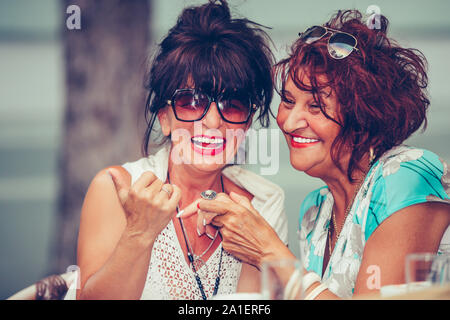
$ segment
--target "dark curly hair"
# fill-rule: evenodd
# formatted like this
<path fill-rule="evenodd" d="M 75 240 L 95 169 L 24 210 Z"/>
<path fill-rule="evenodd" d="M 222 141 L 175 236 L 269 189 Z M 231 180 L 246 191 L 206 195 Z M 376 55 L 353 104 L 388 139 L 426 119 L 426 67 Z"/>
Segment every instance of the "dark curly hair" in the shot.
<path fill-rule="evenodd" d="M 150 137 L 159 110 L 165 107 L 176 89 L 184 87 L 191 80 L 196 87 L 214 96 L 222 91 L 235 90 L 248 92 L 250 98 L 259 110 L 258 119 L 263 127 L 269 126 L 269 118 L 272 114 L 270 109 L 273 93 L 273 86 L 271 70 L 274 63 L 274 58 L 269 46 L 270 39 L 266 32 L 261 29 L 261 25 L 246 19 L 232 18 L 227 1 L 211 1 L 203 5 L 185 8 L 178 18 L 176 25 L 170 29 L 167 35 L 160 44 L 151 66 L 146 87 L 149 91 L 145 109 L 145 118 L 147 122 L 147 127 L 142 147 L 143 154 L 147 157 Z"/>
<path fill-rule="evenodd" d="M 339 124 L 341 129 L 332 146 L 331 157 L 338 168 L 347 174 L 349 180 L 353 181 L 352 174 L 356 168 L 361 170 L 360 161 L 369 150 L 373 148 L 376 160 L 386 151 L 400 144 L 423 125 L 426 129 L 426 112 L 430 103 L 426 89 L 428 84 L 426 59 L 418 49 L 403 48 L 387 36 L 388 20 L 385 16 L 379 15 L 380 29 L 371 29 L 364 23 L 362 14 L 356 10 L 337 11 L 337 13 L 323 26 L 353 34 L 357 39 L 357 51 L 353 51 L 347 58 L 340 60 L 333 59 L 329 54 L 327 48 L 328 36 L 310 44 L 306 43 L 299 38 L 292 46 L 290 55 L 275 66 L 274 78 L 278 85 L 277 91 L 284 99 L 284 87 L 289 76 L 298 88 L 310 92 L 319 106 L 323 105 L 319 92 L 325 88 L 331 88 L 336 95 L 339 106 L 337 119 L 331 118 L 321 106 L 321 112 L 329 119 Z M 338 159 L 345 147 L 350 147 L 352 151 L 348 168 L 341 168 Z M 311 85 L 302 82 L 301 72 L 306 74 Z M 327 81 L 319 81 L 320 76 L 325 76 Z"/>

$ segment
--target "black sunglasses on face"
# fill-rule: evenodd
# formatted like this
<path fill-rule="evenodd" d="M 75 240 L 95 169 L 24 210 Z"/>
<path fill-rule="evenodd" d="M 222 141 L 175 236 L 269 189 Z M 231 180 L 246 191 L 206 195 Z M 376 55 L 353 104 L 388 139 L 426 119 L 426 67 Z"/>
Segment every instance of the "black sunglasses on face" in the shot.
<path fill-rule="evenodd" d="M 189 88 L 187 89 L 177 89 L 170 100 L 166 101 L 172 108 L 177 120 L 185 122 L 192 122 L 201 120 L 207 113 L 212 102 L 216 103 L 221 118 L 226 122 L 236 124 L 243 124 L 248 122 L 252 113 L 256 110 L 255 105 L 252 105 L 250 98 L 243 94 L 236 92 L 221 94 L 216 97 L 211 96 L 198 90 Z"/>
<path fill-rule="evenodd" d="M 304 41 L 305 43 L 310 44 L 321 39 L 330 32 L 331 34 L 328 40 L 327 46 L 330 56 L 335 59 L 343 59 L 350 55 L 354 50 L 358 51 L 357 47 L 357 39 L 352 35 L 348 33 L 326 27 L 320 26 L 315 26 L 308 28 L 304 33 L 299 33 L 300 39 Z"/>

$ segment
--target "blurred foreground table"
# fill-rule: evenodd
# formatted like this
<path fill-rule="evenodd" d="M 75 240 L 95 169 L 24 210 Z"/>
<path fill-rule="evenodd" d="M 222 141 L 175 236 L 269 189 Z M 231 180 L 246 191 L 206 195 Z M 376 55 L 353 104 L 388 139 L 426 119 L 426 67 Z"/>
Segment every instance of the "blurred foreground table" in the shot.
<path fill-rule="evenodd" d="M 450 300 L 450 284 L 445 286 L 438 286 L 429 288 L 414 292 L 395 295 L 390 296 L 386 297 L 382 297 L 380 293 L 363 295 L 360 295 L 352 299 L 355 300 Z"/>

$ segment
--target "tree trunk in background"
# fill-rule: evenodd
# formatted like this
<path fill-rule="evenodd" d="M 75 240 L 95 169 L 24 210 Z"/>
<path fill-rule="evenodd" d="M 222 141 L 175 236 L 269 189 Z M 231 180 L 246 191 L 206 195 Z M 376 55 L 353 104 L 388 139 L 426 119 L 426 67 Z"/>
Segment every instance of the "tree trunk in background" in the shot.
<path fill-rule="evenodd" d="M 150 34 L 149 29 L 150 0 L 63 0 L 63 13 L 70 4 L 78 5 L 81 10 L 81 30 L 68 30 L 64 19 L 63 41 L 65 56 L 66 88 L 66 105 L 59 167 L 60 173 L 59 201 L 57 211 L 55 246 L 52 254 L 54 260 L 51 265 L 54 273 L 63 273 L 69 265 L 76 265 L 76 252 L 81 206 L 90 182 L 98 171 L 109 165 L 118 165 L 141 158 L 140 148 L 145 129 L 144 112 L 145 100 L 144 79 Z"/>

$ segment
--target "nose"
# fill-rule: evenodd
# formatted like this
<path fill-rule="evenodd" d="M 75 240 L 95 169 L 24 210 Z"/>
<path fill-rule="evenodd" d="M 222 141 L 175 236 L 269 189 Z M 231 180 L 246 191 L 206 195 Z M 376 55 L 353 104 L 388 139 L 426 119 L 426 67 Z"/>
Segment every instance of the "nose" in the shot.
<path fill-rule="evenodd" d="M 307 117 L 307 112 L 305 112 L 304 108 L 298 105 L 296 105 L 293 109 L 289 110 L 289 112 L 286 119 L 282 125 L 282 127 L 283 131 L 288 132 L 292 132 L 298 129 L 303 129 L 307 127 L 308 126 Z"/>
<path fill-rule="evenodd" d="M 218 129 L 222 124 L 222 119 L 219 113 L 218 108 L 216 102 L 211 102 L 209 109 L 206 114 L 202 120 L 203 124 L 208 128 L 213 129 Z"/>

